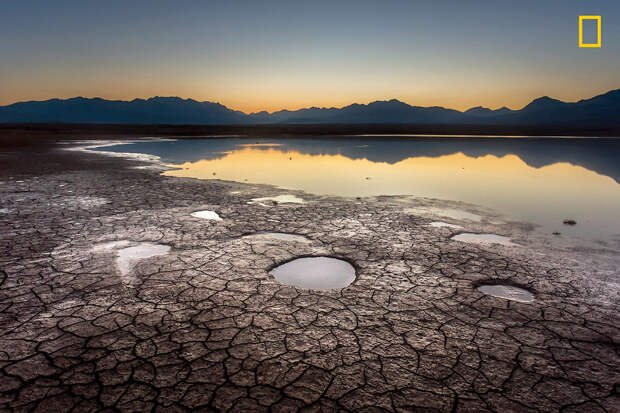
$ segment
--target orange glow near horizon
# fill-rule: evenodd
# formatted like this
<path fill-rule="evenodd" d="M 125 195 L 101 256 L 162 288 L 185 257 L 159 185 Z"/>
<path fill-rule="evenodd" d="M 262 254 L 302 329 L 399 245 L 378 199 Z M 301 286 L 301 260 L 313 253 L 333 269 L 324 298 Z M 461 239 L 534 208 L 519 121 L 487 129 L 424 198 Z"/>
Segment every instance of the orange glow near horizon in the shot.
<path fill-rule="evenodd" d="M 579 93 L 515 93 L 501 97 L 497 92 L 472 96 L 462 93 L 451 96 L 439 93 L 433 94 L 401 94 L 395 93 L 391 95 L 372 94 L 339 96 L 320 96 L 320 92 L 308 95 L 290 94 L 264 96 L 251 93 L 247 94 L 247 99 L 241 96 L 211 95 L 206 95 L 186 93 L 175 93 L 169 90 L 151 93 L 136 93 L 136 95 L 101 93 L 94 91 L 87 93 L 81 93 L 77 91 L 64 95 L 49 94 L 36 97 L 27 95 L 23 93 L 17 93 L 12 97 L 6 94 L 0 100 L 0 105 L 7 105 L 24 101 L 38 101 L 52 99 L 67 99 L 75 97 L 98 98 L 129 101 L 137 98 L 146 99 L 157 96 L 174 96 L 186 99 L 219 103 L 233 110 L 241 111 L 248 114 L 261 111 L 274 112 L 282 110 L 295 110 L 312 107 L 329 108 L 334 107 L 339 108 L 353 104 L 366 104 L 378 101 L 384 101 L 395 99 L 413 106 L 436 106 L 463 111 L 476 106 L 481 106 L 493 109 L 497 109 L 504 106 L 514 110 L 519 110 L 536 98 L 546 95 L 556 99 L 571 102 L 589 98 L 609 91 L 605 89 Z"/>

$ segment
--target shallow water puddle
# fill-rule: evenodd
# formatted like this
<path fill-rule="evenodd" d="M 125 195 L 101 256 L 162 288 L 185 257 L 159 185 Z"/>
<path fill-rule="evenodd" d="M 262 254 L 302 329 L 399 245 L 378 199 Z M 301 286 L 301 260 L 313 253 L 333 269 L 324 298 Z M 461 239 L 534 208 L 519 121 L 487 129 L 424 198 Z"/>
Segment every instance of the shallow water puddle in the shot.
<path fill-rule="evenodd" d="M 506 246 L 521 246 L 518 244 L 514 243 L 507 237 L 495 234 L 485 233 L 462 233 L 456 235 L 450 238 L 453 240 L 470 243 L 483 244 L 487 245 L 490 244 L 498 244 Z"/>
<path fill-rule="evenodd" d="M 252 200 L 247 203 L 252 204 L 256 203 L 265 206 L 269 206 L 264 203 L 269 201 L 277 203 L 293 203 L 302 204 L 306 202 L 303 199 L 290 194 L 284 194 L 276 196 L 272 197 L 268 197 L 256 198 L 250 199 Z"/>
<path fill-rule="evenodd" d="M 437 228 L 441 228 L 443 227 L 455 229 L 462 229 L 463 227 L 459 225 L 453 224 L 448 223 L 440 221 L 430 222 L 429 226 Z"/>
<path fill-rule="evenodd" d="M 329 289 L 340 289 L 348 286 L 354 281 L 356 276 L 354 267 L 348 262 L 340 259 L 329 257 L 306 257 L 296 259 L 280 265 L 276 267 L 269 272 L 279 282 L 283 284 L 308 289 L 326 290 Z"/>
<path fill-rule="evenodd" d="M 306 243 L 311 241 L 304 236 L 295 234 L 278 232 L 262 232 L 260 233 L 250 234 L 242 236 L 244 239 L 248 239 L 260 241 L 266 241 L 277 240 L 293 242 L 302 242 Z"/>
<path fill-rule="evenodd" d="M 222 219 L 215 211 L 205 210 L 203 211 L 198 211 L 191 213 L 191 216 L 198 218 L 205 219 L 221 221 Z"/>
<path fill-rule="evenodd" d="M 108 250 L 115 250 L 117 255 L 116 263 L 122 275 L 126 275 L 131 272 L 132 269 L 138 260 L 166 254 L 170 251 L 171 247 L 167 245 L 148 243 L 138 243 L 136 246 L 132 241 L 122 240 L 100 245 L 94 248 L 95 251 Z"/>
<path fill-rule="evenodd" d="M 482 293 L 496 297 L 503 298 L 508 300 L 526 303 L 532 302 L 534 299 L 534 295 L 530 292 L 524 289 L 518 287 L 505 285 L 483 285 L 476 288 Z"/>

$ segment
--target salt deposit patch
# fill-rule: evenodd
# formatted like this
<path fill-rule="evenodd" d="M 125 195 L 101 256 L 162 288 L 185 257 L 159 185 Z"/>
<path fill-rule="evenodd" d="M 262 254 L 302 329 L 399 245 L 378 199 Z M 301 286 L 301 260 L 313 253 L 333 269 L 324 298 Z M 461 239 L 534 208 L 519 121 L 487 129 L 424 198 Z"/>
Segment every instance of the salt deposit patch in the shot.
<path fill-rule="evenodd" d="M 482 293 L 496 297 L 503 298 L 508 300 L 526 303 L 532 302 L 534 299 L 534 294 L 524 289 L 518 287 L 506 285 L 496 285 L 483 285 L 476 288 Z"/>
<path fill-rule="evenodd" d="M 463 227 L 459 225 L 453 224 L 448 223 L 440 221 L 430 222 L 429 226 L 437 228 L 443 228 L 443 227 L 455 229 L 462 229 Z"/>
<path fill-rule="evenodd" d="M 254 203 L 266 206 L 265 202 L 270 202 L 268 201 L 279 203 L 293 203 L 302 204 L 306 202 L 303 199 L 290 194 L 277 195 L 279 196 L 270 197 L 254 198 L 248 203 L 252 204 Z"/>
<path fill-rule="evenodd" d="M 138 245 L 117 250 L 118 257 L 117 262 L 121 273 L 125 274 L 129 273 L 137 261 L 143 259 L 166 254 L 171 250 L 170 246 L 158 244 L 142 243 Z"/>
<path fill-rule="evenodd" d="M 489 245 L 492 244 L 498 244 L 506 246 L 519 246 L 519 244 L 514 243 L 507 237 L 495 234 L 485 233 L 461 233 L 450 238 L 457 241 L 470 243 L 483 244 Z"/>
<path fill-rule="evenodd" d="M 349 286 L 355 279 L 355 270 L 353 266 L 346 261 L 330 257 L 306 257 L 296 259 L 278 266 L 271 270 L 270 274 L 274 276 L 275 280 L 283 284 L 308 289 L 324 290 L 331 289 L 339 289 Z"/>
<path fill-rule="evenodd" d="M 100 197 L 84 196 L 69 196 L 67 197 L 63 197 L 61 202 L 57 202 L 51 201 L 56 206 L 72 206 L 86 209 L 98 207 L 109 203 L 108 199 Z"/>
<path fill-rule="evenodd" d="M 214 211 L 205 210 L 203 211 L 197 211 L 192 213 L 191 216 L 198 218 L 213 220 L 221 221 L 223 219 Z"/>
<path fill-rule="evenodd" d="M 97 252 L 114 250 L 117 256 L 116 260 L 116 264 L 122 276 L 127 276 L 139 260 L 168 254 L 171 249 L 168 245 L 148 243 L 136 243 L 126 240 L 121 240 L 99 245 L 94 247 L 93 251 Z M 133 277 L 123 277 L 124 282 L 132 284 L 134 280 Z"/>
<path fill-rule="evenodd" d="M 98 252 L 108 250 L 114 250 L 127 247 L 133 244 L 131 241 L 125 240 L 122 240 L 118 241 L 113 241 L 108 243 L 102 244 L 97 245 L 93 247 L 93 251 Z"/>

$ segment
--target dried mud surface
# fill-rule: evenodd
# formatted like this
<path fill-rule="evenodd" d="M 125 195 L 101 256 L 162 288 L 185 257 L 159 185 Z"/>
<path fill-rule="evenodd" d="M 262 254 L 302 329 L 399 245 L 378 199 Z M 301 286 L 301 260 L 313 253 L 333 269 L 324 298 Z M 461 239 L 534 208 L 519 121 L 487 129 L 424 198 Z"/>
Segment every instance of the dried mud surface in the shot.
<path fill-rule="evenodd" d="M 437 218 L 411 213 L 411 208 L 462 208 L 460 204 L 404 197 L 353 199 L 320 197 L 263 186 L 164 177 L 144 162 L 52 148 L 35 153 L 16 150 L 1 153 L 0 198 L 0 411 L 73 411 L 377 411 L 619 412 L 618 385 L 620 379 L 617 250 L 580 250 L 531 235 L 529 227 L 485 217 L 481 222 L 447 220 L 463 229 L 430 226 Z M 267 272 L 276 264 L 302 256 L 331 256 L 345 259 L 356 267 L 357 279 L 343 290 L 315 291 L 279 285 Z M 521 286 L 536 294 L 533 303 L 512 302 L 480 293 L 475 285 L 489 280 Z M 449 239 L 460 232 L 493 232 L 510 237 L 522 247 L 468 244 Z M 128 274 L 118 269 L 118 247 L 164 245 L 171 250 L 132 261 Z M 291 194 L 304 199 L 304 203 L 250 203 L 254 198 Z M 197 219 L 190 214 L 201 209 L 215 211 L 223 221 Z M 249 236 L 255 233 L 298 234 L 301 240 Z"/>

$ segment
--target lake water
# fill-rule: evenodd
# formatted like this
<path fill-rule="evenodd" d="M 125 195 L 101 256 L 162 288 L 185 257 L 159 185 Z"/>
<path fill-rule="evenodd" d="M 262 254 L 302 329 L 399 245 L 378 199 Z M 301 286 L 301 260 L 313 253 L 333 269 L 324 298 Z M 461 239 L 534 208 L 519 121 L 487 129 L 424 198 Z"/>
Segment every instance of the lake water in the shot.
<path fill-rule="evenodd" d="M 178 169 L 164 172 L 170 176 L 229 180 L 251 183 L 270 184 L 289 189 L 297 189 L 320 195 L 362 196 L 385 195 L 409 195 L 467 202 L 491 208 L 513 219 L 541 225 L 545 231 L 555 231 L 592 239 L 618 238 L 620 233 L 620 139 L 586 138 L 489 138 L 409 137 L 374 136 L 370 137 L 334 137 L 281 139 L 219 138 L 134 143 L 101 148 L 106 151 L 154 154 Z M 578 224 L 572 227 L 561 224 L 564 219 L 574 219 Z"/>

